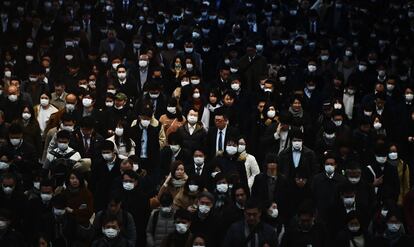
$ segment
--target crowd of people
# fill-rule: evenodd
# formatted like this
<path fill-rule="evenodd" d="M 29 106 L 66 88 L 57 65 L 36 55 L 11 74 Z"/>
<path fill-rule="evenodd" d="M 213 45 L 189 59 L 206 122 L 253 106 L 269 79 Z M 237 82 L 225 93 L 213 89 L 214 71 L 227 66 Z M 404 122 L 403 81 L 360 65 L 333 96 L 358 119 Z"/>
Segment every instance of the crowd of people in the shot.
<path fill-rule="evenodd" d="M 414 143 L 413 59 L 414 55 L 414 1 L 403 0 L 83 0 L 2 0 L 0 7 L 0 246 L 115 247 L 311 247 L 339 246 L 348 247 L 397 247 L 414 246 L 414 194 L 413 185 Z"/>

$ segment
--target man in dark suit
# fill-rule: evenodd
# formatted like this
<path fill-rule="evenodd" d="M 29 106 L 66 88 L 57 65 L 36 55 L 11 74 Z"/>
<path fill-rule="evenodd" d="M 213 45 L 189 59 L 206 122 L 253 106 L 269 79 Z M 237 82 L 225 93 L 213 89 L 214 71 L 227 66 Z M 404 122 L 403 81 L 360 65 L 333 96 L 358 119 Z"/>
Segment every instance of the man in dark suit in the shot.
<path fill-rule="evenodd" d="M 117 66 L 116 71 L 117 72 L 116 77 L 117 77 L 115 81 L 114 80 L 115 85 L 118 89 L 118 92 L 121 92 L 125 94 L 130 98 L 131 102 L 135 102 L 136 98 L 138 97 L 138 93 L 135 79 L 130 76 L 125 65 L 121 64 Z"/>
<path fill-rule="evenodd" d="M 136 150 L 136 154 L 140 159 L 140 164 L 142 168 L 146 170 L 151 174 L 153 173 L 156 168 L 154 166 L 159 164 L 159 151 L 160 153 L 159 138 L 160 126 L 158 122 L 153 119 L 153 113 L 152 108 L 150 104 L 145 104 L 140 111 L 138 119 L 134 120 L 131 126 L 130 131 L 130 136 L 134 141 L 136 145 L 135 150 Z"/>
<path fill-rule="evenodd" d="M 73 144 L 73 148 L 78 151 L 83 158 L 87 158 L 98 159 L 100 158 L 100 154 L 99 154 L 102 143 L 104 140 L 102 136 L 98 134 L 95 130 L 95 122 L 92 117 L 88 116 L 82 118 L 79 125 L 81 129 L 74 131 L 73 137 L 74 136 Z"/>
<path fill-rule="evenodd" d="M 285 175 L 289 179 L 295 178 L 297 170 L 302 167 L 307 170 L 312 174 L 312 177 L 319 172 L 320 168 L 315 155 L 314 151 L 310 149 L 303 145 L 303 141 L 304 137 L 303 133 L 299 128 L 295 128 L 290 131 L 291 140 L 291 147 L 286 149 L 279 154 L 278 162 L 279 166 L 279 173 Z"/>
<path fill-rule="evenodd" d="M 232 137 L 237 138 L 239 134 L 239 130 L 235 128 L 228 125 L 228 116 L 224 109 L 221 108 L 215 111 L 215 116 L 214 120 L 215 122 L 215 127 L 210 128 L 208 132 L 207 138 L 208 146 L 208 155 L 209 159 L 214 158 L 218 152 L 223 152 L 225 148 L 225 144 L 227 143 L 227 138 L 231 136 Z"/>
<path fill-rule="evenodd" d="M 261 221 L 261 208 L 258 203 L 253 199 L 247 202 L 245 207 L 244 216 L 244 220 L 234 223 L 231 227 L 227 233 L 226 237 L 222 246 L 224 247 L 241 246 L 249 246 L 253 247 L 266 246 L 273 247 L 277 246 L 278 241 L 277 238 L 276 233 L 273 228 L 269 225 Z"/>
<path fill-rule="evenodd" d="M 152 109 L 154 113 L 154 118 L 159 119 L 162 115 L 166 113 L 167 103 L 166 97 L 165 96 L 162 92 L 161 85 L 159 82 L 154 80 L 155 81 L 150 81 L 146 84 L 147 86 L 145 90 L 148 92 L 141 96 L 135 103 L 135 109 L 139 109 L 142 105 L 145 105 L 145 102 L 150 102 L 152 106 Z"/>
<path fill-rule="evenodd" d="M 100 43 L 99 48 L 99 52 L 100 54 L 105 53 L 109 56 L 110 60 L 115 57 L 119 57 L 122 56 L 125 48 L 125 43 L 121 40 L 117 39 L 117 35 L 115 30 L 114 29 L 110 29 L 107 34 L 107 38 L 102 40 Z"/>
<path fill-rule="evenodd" d="M 256 87 L 259 80 L 259 77 L 265 73 L 267 66 L 266 58 L 256 53 L 256 47 L 254 43 L 248 43 L 246 50 L 246 54 L 240 58 L 239 65 L 239 73 L 241 74 L 243 83 L 245 90 L 250 91 Z"/>
<path fill-rule="evenodd" d="M 192 152 L 197 148 L 204 148 L 206 136 L 206 132 L 201 123 L 198 121 L 199 117 L 199 112 L 195 109 L 190 109 L 187 116 L 187 123 L 184 125 L 178 128 L 177 133 L 179 134 L 183 141 L 183 147 L 189 150 Z"/>
<path fill-rule="evenodd" d="M 252 187 L 251 196 L 267 207 L 275 202 L 282 218 L 286 215 L 286 202 L 288 187 L 288 182 L 286 178 L 278 172 L 278 168 L 277 157 L 275 154 L 268 154 L 265 161 L 266 166 L 266 170 L 255 177 L 254 182 Z"/>
<path fill-rule="evenodd" d="M 203 150 L 201 149 L 196 149 L 193 154 L 193 159 L 188 165 L 186 168 L 186 171 L 189 177 L 197 177 L 201 178 L 203 185 L 207 187 L 209 182 L 211 179 L 211 175 L 212 171 L 211 166 L 207 165 L 205 162 L 205 154 Z"/>

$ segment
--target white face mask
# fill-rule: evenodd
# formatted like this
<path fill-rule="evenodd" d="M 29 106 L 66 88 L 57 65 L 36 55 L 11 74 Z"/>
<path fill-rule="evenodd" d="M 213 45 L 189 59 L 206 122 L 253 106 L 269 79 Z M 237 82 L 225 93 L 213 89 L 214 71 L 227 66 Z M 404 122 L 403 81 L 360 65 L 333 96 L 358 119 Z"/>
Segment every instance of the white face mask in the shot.
<path fill-rule="evenodd" d="M 120 80 L 124 80 L 126 78 L 127 74 L 124 72 L 118 72 L 117 75 Z"/>
<path fill-rule="evenodd" d="M 211 208 L 209 206 L 205 205 L 200 205 L 199 204 L 198 209 L 201 214 L 205 214 L 209 213 Z"/>
<path fill-rule="evenodd" d="M 167 107 L 167 111 L 172 114 L 176 114 L 176 107 Z"/>
<path fill-rule="evenodd" d="M 358 65 L 358 67 L 359 71 L 364 72 L 367 68 L 367 66 L 365 65 Z"/>
<path fill-rule="evenodd" d="M 314 65 L 308 65 L 308 71 L 311 72 L 315 72 L 317 69 L 318 68 Z"/>
<path fill-rule="evenodd" d="M 183 234 L 187 232 L 188 230 L 188 225 L 183 223 L 177 223 L 176 225 L 175 223 L 175 227 L 176 231 L 180 234 Z"/>
<path fill-rule="evenodd" d="M 59 216 L 61 216 L 65 214 L 65 209 L 60 209 L 54 208 L 53 211 L 54 215 Z"/>
<path fill-rule="evenodd" d="M 387 82 L 386 87 L 388 91 L 393 91 L 395 87 L 396 86 L 392 84 L 388 84 Z"/>
<path fill-rule="evenodd" d="M 396 152 L 390 152 L 388 155 L 389 159 L 392 160 L 397 160 L 398 158 L 398 153 Z"/>
<path fill-rule="evenodd" d="M 150 124 L 150 120 L 146 120 L 142 119 L 140 122 L 141 126 L 145 128 L 147 128 Z"/>
<path fill-rule="evenodd" d="M 226 193 L 228 190 L 228 184 L 217 184 L 216 186 L 216 190 L 221 193 Z"/>
<path fill-rule="evenodd" d="M 196 116 L 189 115 L 187 118 L 187 121 L 191 124 L 195 124 L 198 120 Z"/>
<path fill-rule="evenodd" d="M 171 145 L 169 146 L 172 152 L 175 153 L 178 151 L 179 151 L 180 147 L 180 145 Z"/>
<path fill-rule="evenodd" d="M 161 207 L 160 210 L 161 212 L 167 214 L 172 212 L 172 207 Z"/>
<path fill-rule="evenodd" d="M 277 208 L 271 208 L 273 209 L 269 210 L 269 216 L 273 218 L 277 218 L 278 217 L 278 213 L 279 213 Z"/>
<path fill-rule="evenodd" d="M 83 98 L 82 101 L 83 106 L 86 107 L 90 107 L 92 104 L 92 99 L 88 98 Z"/>
<path fill-rule="evenodd" d="M 45 106 L 49 105 L 49 99 L 40 99 L 40 102 L 41 106 L 45 107 Z"/>
<path fill-rule="evenodd" d="M 119 63 L 114 63 L 113 62 L 112 67 L 115 71 L 118 66 L 119 65 L 121 64 Z"/>
<path fill-rule="evenodd" d="M 205 157 L 194 157 L 193 159 L 195 164 L 198 165 L 199 165 L 203 164 L 205 159 L 203 158 Z"/>
<path fill-rule="evenodd" d="M 355 198 L 353 197 L 349 197 L 347 198 L 343 198 L 343 202 L 346 207 L 351 207 L 355 202 Z"/>
<path fill-rule="evenodd" d="M 192 71 L 193 69 L 193 64 L 186 64 L 186 67 L 188 71 Z"/>
<path fill-rule="evenodd" d="M 22 117 L 25 121 L 26 120 L 30 119 L 31 115 L 32 114 L 24 112 L 23 114 L 22 112 Z"/>
<path fill-rule="evenodd" d="M 335 167 L 331 165 L 325 165 L 325 172 L 329 175 L 333 174 L 335 170 Z"/>
<path fill-rule="evenodd" d="M 69 112 L 73 111 L 75 108 L 75 104 L 68 104 L 68 102 L 65 106 L 66 110 Z"/>
<path fill-rule="evenodd" d="M 300 150 L 302 147 L 302 141 L 292 141 L 292 146 L 294 150 Z"/>
<path fill-rule="evenodd" d="M 188 187 L 190 192 L 197 192 L 197 191 L 199 187 L 198 185 L 189 185 Z"/>
<path fill-rule="evenodd" d="M 105 161 L 112 161 L 113 159 L 113 154 L 111 153 L 103 153 L 102 156 Z"/>
<path fill-rule="evenodd" d="M 226 146 L 226 151 L 229 155 L 233 155 L 237 153 L 237 147 L 233 146 Z"/>
<path fill-rule="evenodd" d="M 375 156 L 376 161 L 381 164 L 383 164 L 387 161 L 387 157 L 385 156 Z"/>
<path fill-rule="evenodd" d="M 239 144 L 237 150 L 238 153 L 241 153 L 245 151 L 246 149 L 246 145 L 243 145 Z"/>
<path fill-rule="evenodd" d="M 153 99 L 157 99 L 158 98 L 160 94 L 158 93 L 149 93 L 150 98 Z"/>
<path fill-rule="evenodd" d="M 118 230 L 112 228 L 108 228 L 106 229 L 102 229 L 103 234 L 108 238 L 111 239 L 115 238 L 118 234 L 119 233 Z"/>
<path fill-rule="evenodd" d="M 412 102 L 411 101 L 413 100 L 414 96 L 414 94 L 406 94 L 405 97 L 406 101 Z"/>
<path fill-rule="evenodd" d="M 21 139 L 13 138 L 15 139 L 10 139 L 10 143 L 14 146 L 18 146 L 20 144 L 22 140 Z"/>
<path fill-rule="evenodd" d="M 267 116 L 270 118 L 274 118 L 276 114 L 277 113 L 273 110 L 269 110 L 267 113 Z"/>
<path fill-rule="evenodd" d="M 342 104 L 338 103 L 334 103 L 334 109 L 342 109 Z"/>
<path fill-rule="evenodd" d="M 351 184 L 355 184 L 359 183 L 360 179 L 360 177 L 349 177 L 348 180 Z"/>
<path fill-rule="evenodd" d="M 52 194 L 41 193 L 40 196 L 42 201 L 45 202 L 49 202 L 52 198 Z"/>
<path fill-rule="evenodd" d="M 10 78 L 12 74 L 11 71 L 5 71 L 4 73 L 5 77 Z"/>
<path fill-rule="evenodd" d="M 192 85 L 196 85 L 200 84 L 200 79 L 191 79 L 190 81 Z"/>
<path fill-rule="evenodd" d="M 121 136 L 123 135 L 124 131 L 124 129 L 122 128 L 118 128 L 118 126 L 115 130 L 115 134 L 120 137 Z"/>
<path fill-rule="evenodd" d="M 134 183 L 130 182 L 123 182 L 123 187 L 124 189 L 129 191 L 133 189 L 134 189 L 135 185 L 134 187 Z"/>
<path fill-rule="evenodd" d="M 186 53 L 192 53 L 193 51 L 193 47 L 185 47 L 185 49 L 184 49 Z"/>
<path fill-rule="evenodd" d="M 230 68 L 230 72 L 233 73 L 237 73 L 238 71 L 238 69 L 234 68 Z"/>
<path fill-rule="evenodd" d="M 200 97 L 200 93 L 194 93 L 193 96 L 194 99 L 199 99 Z"/>
<path fill-rule="evenodd" d="M 9 95 L 8 97 L 9 101 L 14 102 L 16 102 L 18 98 L 17 95 L 11 94 L 13 95 Z"/>
<path fill-rule="evenodd" d="M 167 48 L 169 49 L 173 49 L 174 47 L 174 43 L 167 43 Z"/>
<path fill-rule="evenodd" d="M 355 233 L 359 231 L 360 230 L 360 226 L 348 226 L 349 231 Z"/>
<path fill-rule="evenodd" d="M 394 233 L 399 231 L 401 226 L 401 224 L 397 223 L 387 223 L 387 227 L 390 232 Z"/>
<path fill-rule="evenodd" d="M 58 143 L 58 146 L 59 150 L 64 151 L 68 148 L 68 144 L 66 143 Z"/>
<path fill-rule="evenodd" d="M 182 87 L 186 86 L 190 84 L 190 82 L 188 81 L 183 80 L 182 82 L 181 80 L 181 85 Z"/>
<path fill-rule="evenodd" d="M 108 102 L 105 102 L 106 107 L 112 107 L 114 104 L 114 102 L 110 101 L 106 101 Z"/>
<path fill-rule="evenodd" d="M 382 126 L 383 125 L 379 122 L 375 122 L 373 125 L 373 127 L 377 130 L 381 128 Z"/>
<path fill-rule="evenodd" d="M 338 121 L 333 121 L 336 127 L 338 127 L 342 125 L 342 120 L 336 120 Z"/>
<path fill-rule="evenodd" d="M 148 63 L 148 61 L 144 60 L 139 60 L 139 66 L 142 68 L 147 67 Z"/>
<path fill-rule="evenodd" d="M 10 165 L 8 163 L 1 161 L 0 162 L 0 170 L 4 170 L 8 169 Z"/>
<path fill-rule="evenodd" d="M 106 57 L 101 57 L 100 59 L 102 63 L 107 63 L 108 62 L 108 58 Z"/>

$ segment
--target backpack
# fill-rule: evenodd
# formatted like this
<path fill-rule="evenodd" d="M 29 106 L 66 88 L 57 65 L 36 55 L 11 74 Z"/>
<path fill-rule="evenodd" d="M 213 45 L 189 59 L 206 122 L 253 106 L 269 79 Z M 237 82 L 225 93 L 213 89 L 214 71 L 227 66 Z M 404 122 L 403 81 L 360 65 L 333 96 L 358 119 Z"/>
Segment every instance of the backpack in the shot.
<path fill-rule="evenodd" d="M 53 150 L 49 153 L 55 157 L 55 158 L 51 163 L 50 165 L 51 177 L 55 179 L 56 181 L 56 185 L 59 186 L 63 185 L 63 184 L 68 173 L 73 167 L 76 162 L 70 159 L 70 157 L 76 153 L 75 149 L 70 152 L 65 154 L 61 154 Z"/>

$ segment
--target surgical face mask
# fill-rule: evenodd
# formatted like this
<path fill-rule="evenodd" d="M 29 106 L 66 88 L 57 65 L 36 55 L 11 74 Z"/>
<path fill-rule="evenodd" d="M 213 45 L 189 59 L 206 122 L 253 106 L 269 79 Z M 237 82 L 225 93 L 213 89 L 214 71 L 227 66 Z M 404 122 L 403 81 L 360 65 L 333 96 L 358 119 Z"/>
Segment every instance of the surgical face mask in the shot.
<path fill-rule="evenodd" d="M 188 225 L 183 223 L 177 223 L 176 225 L 175 223 L 175 227 L 176 231 L 180 234 L 183 234 L 187 232 L 188 230 Z"/>
<path fill-rule="evenodd" d="M 105 228 L 107 229 L 103 229 L 102 231 L 105 236 L 110 239 L 112 239 L 118 236 L 118 232 L 119 234 L 118 230 L 117 230 L 113 228 Z"/>
<path fill-rule="evenodd" d="M 276 116 L 276 112 L 273 110 L 269 110 L 267 113 L 267 117 L 272 118 L 274 118 Z"/>
<path fill-rule="evenodd" d="M 350 57 L 353 55 L 352 51 L 348 50 L 345 51 L 345 56 Z"/>
<path fill-rule="evenodd" d="M 167 107 L 167 111 L 172 114 L 176 114 L 176 107 Z"/>
<path fill-rule="evenodd" d="M 364 115 L 368 116 L 368 117 L 372 116 L 372 112 L 366 111 L 364 111 Z"/>
<path fill-rule="evenodd" d="M 314 91 L 316 87 L 315 85 L 308 85 L 307 88 L 309 91 Z"/>
<path fill-rule="evenodd" d="M 189 115 L 187 119 L 187 121 L 191 124 L 195 124 L 197 121 L 198 120 L 196 116 Z"/>
<path fill-rule="evenodd" d="M 181 87 L 184 87 L 190 84 L 190 82 L 185 80 L 182 80 L 181 83 Z"/>
<path fill-rule="evenodd" d="M 40 196 L 42 201 L 45 202 L 49 202 L 52 198 L 52 194 L 41 193 Z"/>
<path fill-rule="evenodd" d="M 139 66 L 142 68 L 147 67 L 148 63 L 148 61 L 144 60 L 139 60 Z"/>
<path fill-rule="evenodd" d="M 196 32 L 192 32 L 192 36 L 194 39 L 198 39 L 200 37 L 200 33 Z M 192 49 L 190 50 L 191 49 L 185 48 L 186 50 L 186 53 L 191 53 L 192 51 Z M 188 49 L 188 52 L 187 50 Z"/>
<path fill-rule="evenodd" d="M 375 156 L 376 161 L 381 164 L 383 164 L 387 161 L 387 157 L 385 156 Z"/>
<path fill-rule="evenodd" d="M 115 127 L 115 134 L 120 137 L 121 136 L 123 135 L 124 131 L 124 129 L 122 128 L 117 127 L 116 129 Z"/>
<path fill-rule="evenodd" d="M 49 105 L 49 99 L 40 99 L 40 102 L 41 106 L 45 106 L 44 107 L 48 105 Z"/>
<path fill-rule="evenodd" d="M 352 184 L 355 184 L 359 183 L 359 182 L 361 178 L 359 177 L 348 177 L 348 181 Z"/>
<path fill-rule="evenodd" d="M 237 147 L 233 146 L 226 146 L 226 151 L 229 155 L 233 155 L 237 153 Z"/>
<path fill-rule="evenodd" d="M 277 208 L 272 208 L 270 211 L 269 216 L 273 218 L 277 218 L 279 213 Z"/>
<path fill-rule="evenodd" d="M 5 77 L 10 78 L 12 74 L 11 71 L 5 71 L 4 73 Z"/>
<path fill-rule="evenodd" d="M 188 187 L 190 192 L 197 192 L 199 187 L 198 185 L 189 185 Z"/>
<path fill-rule="evenodd" d="M 121 64 L 119 63 L 114 63 L 113 62 L 112 67 L 115 71 L 118 66 L 119 65 Z"/>
<path fill-rule="evenodd" d="M 323 61 L 327 61 L 329 58 L 329 56 L 327 55 L 321 55 L 321 60 Z"/>
<path fill-rule="evenodd" d="M 96 88 L 96 81 L 92 80 L 88 82 L 89 87 L 92 88 Z"/>
<path fill-rule="evenodd" d="M 335 166 L 331 165 L 325 165 L 325 172 L 329 175 L 333 174 L 335 170 Z"/>
<path fill-rule="evenodd" d="M 123 182 L 123 187 L 124 189 L 129 191 L 133 189 L 134 189 L 134 183 L 130 182 Z"/>
<path fill-rule="evenodd" d="M 153 99 L 157 99 L 158 98 L 160 94 L 158 93 L 149 93 L 150 98 Z"/>
<path fill-rule="evenodd" d="M 146 120 L 142 119 L 140 122 L 141 126 L 145 128 L 147 128 L 150 124 L 150 120 Z"/>
<path fill-rule="evenodd" d="M 22 118 L 25 120 L 29 120 L 31 116 L 31 114 L 29 113 L 24 112 L 23 114 L 22 112 Z"/>
<path fill-rule="evenodd" d="M 302 141 L 292 141 L 292 146 L 294 150 L 300 150 L 302 147 Z"/>
<path fill-rule="evenodd" d="M 75 108 L 75 104 L 68 104 L 68 102 L 65 106 L 65 107 L 68 112 L 72 112 Z"/>
<path fill-rule="evenodd" d="M 396 86 L 392 84 L 388 84 L 388 82 L 386 85 L 387 91 L 393 91 L 395 87 Z"/>
<path fill-rule="evenodd" d="M 220 172 L 212 172 L 211 175 L 212 178 L 216 178 L 214 177 Z"/>
<path fill-rule="evenodd" d="M 3 187 L 3 192 L 7 195 L 13 194 L 12 193 L 14 189 L 13 187 L 10 187 L 6 186 L 8 187 Z"/>
<path fill-rule="evenodd" d="M 11 140 L 10 138 L 10 142 L 13 146 L 17 146 L 21 143 L 22 139 L 18 138 L 12 138 Z"/>
<path fill-rule="evenodd" d="M 330 139 L 330 140 L 335 138 L 336 134 L 334 133 L 331 134 L 325 133 L 323 134 L 325 138 Z"/>
<path fill-rule="evenodd" d="M 414 94 L 411 94 L 409 93 L 405 95 L 405 97 L 406 101 L 411 102 L 413 100 L 414 96 Z"/>
<path fill-rule="evenodd" d="M 349 231 L 353 233 L 355 233 L 359 231 L 360 230 L 360 226 L 358 225 L 356 226 L 348 226 Z"/>
<path fill-rule="evenodd" d="M 65 214 L 65 209 L 61 209 L 53 208 L 53 211 L 54 215 L 59 216 L 61 216 Z"/>
<path fill-rule="evenodd" d="M 207 52 L 206 53 L 210 51 L 210 48 L 208 47 L 202 47 L 203 52 Z"/>
<path fill-rule="evenodd" d="M 221 193 L 226 193 L 228 190 L 228 184 L 217 184 L 216 186 L 216 190 Z"/>
<path fill-rule="evenodd" d="M 64 56 L 66 60 L 70 61 L 71 60 L 73 59 L 73 55 L 69 54 L 68 54 Z"/>
<path fill-rule="evenodd" d="M 188 71 L 192 71 L 193 69 L 193 64 L 186 64 L 186 67 Z"/>
<path fill-rule="evenodd" d="M 2 230 L 6 229 L 8 225 L 7 221 L 1 220 L 0 221 L 0 230 Z"/>
<path fill-rule="evenodd" d="M 367 66 L 365 65 L 358 65 L 358 67 L 359 71 L 364 72 L 367 68 Z"/>
<path fill-rule="evenodd" d="M 33 187 L 38 190 L 40 189 L 40 182 L 33 182 Z"/>
<path fill-rule="evenodd" d="M 243 145 L 239 144 L 237 148 L 237 152 L 240 153 L 244 152 L 246 149 L 246 145 Z"/>
<path fill-rule="evenodd" d="M 190 80 L 191 84 L 196 85 L 200 84 L 200 79 L 192 79 Z"/>
<path fill-rule="evenodd" d="M 200 97 L 200 93 L 193 93 L 193 98 L 195 99 L 199 99 Z"/>
<path fill-rule="evenodd" d="M 198 165 L 200 165 L 204 163 L 204 157 L 194 157 L 193 159 L 195 164 Z"/>
<path fill-rule="evenodd" d="M 184 49 L 186 53 L 192 53 L 193 51 L 193 47 L 185 47 L 185 49 Z"/>
<path fill-rule="evenodd" d="M 164 44 L 163 42 L 156 42 L 156 46 L 159 48 L 162 48 Z"/>
<path fill-rule="evenodd" d="M 383 125 L 379 122 L 375 122 L 373 125 L 373 127 L 377 130 L 381 128 L 382 126 Z"/>
<path fill-rule="evenodd" d="M 391 160 L 397 160 L 398 158 L 398 153 L 396 152 L 392 152 L 388 153 L 388 158 Z"/>
<path fill-rule="evenodd" d="M 336 120 L 338 121 L 333 121 L 336 127 L 337 126 L 338 127 L 342 125 L 342 120 Z"/>
<path fill-rule="evenodd" d="M 114 102 L 110 101 L 106 101 L 108 102 L 105 102 L 106 107 L 112 107 L 114 104 Z"/>
<path fill-rule="evenodd" d="M 199 204 L 198 209 L 201 214 L 205 214 L 209 213 L 211 208 L 209 206 L 205 205 L 200 205 Z"/>
<path fill-rule="evenodd" d="M 102 57 L 100 58 L 101 62 L 106 64 L 108 61 L 108 57 Z"/>
<path fill-rule="evenodd" d="M 0 170 L 4 170 L 8 169 L 10 165 L 8 163 L 1 161 L 0 162 Z"/>
<path fill-rule="evenodd" d="M 399 223 L 387 223 L 387 228 L 390 232 L 394 233 L 399 231 L 401 226 L 401 224 Z"/>
<path fill-rule="evenodd" d="M 308 65 L 308 71 L 311 72 L 315 72 L 317 69 L 318 68 L 314 65 Z"/>
<path fill-rule="evenodd" d="M 233 73 L 237 73 L 238 71 L 238 69 L 236 68 L 230 68 L 230 72 Z"/>
<path fill-rule="evenodd" d="M 17 95 L 11 94 L 13 95 L 9 95 L 8 97 L 9 101 L 14 102 L 16 102 L 18 98 Z"/>
<path fill-rule="evenodd" d="M 111 153 L 102 153 L 102 156 L 105 161 L 112 161 L 113 159 L 113 154 Z"/>
<path fill-rule="evenodd" d="M 334 103 L 334 109 L 342 109 L 342 104 L 338 103 Z"/>
<path fill-rule="evenodd" d="M 33 61 L 34 59 L 35 58 L 31 55 L 26 55 L 25 58 L 26 61 L 29 62 Z"/>
<path fill-rule="evenodd" d="M 133 164 L 133 171 L 137 171 L 139 169 L 139 165 L 137 164 Z"/>
<path fill-rule="evenodd" d="M 281 76 L 283 77 L 279 77 L 279 81 L 281 82 L 285 82 L 287 78 L 286 76 Z"/>
<path fill-rule="evenodd" d="M 127 74 L 124 72 L 118 72 L 117 75 L 120 80 L 124 80 L 126 78 Z"/>
<path fill-rule="evenodd" d="M 180 145 L 171 145 L 169 146 L 172 152 L 175 153 L 178 151 L 179 151 L 180 147 Z"/>
<path fill-rule="evenodd" d="M 301 51 L 302 49 L 302 45 L 294 45 L 294 49 L 297 51 Z"/>
<path fill-rule="evenodd" d="M 343 202 L 346 207 L 350 207 L 354 205 L 355 201 L 355 198 L 353 197 L 346 197 L 348 198 L 343 198 Z"/>
<path fill-rule="evenodd" d="M 83 106 L 86 107 L 90 107 L 92 104 L 92 99 L 87 98 L 83 98 L 82 101 Z"/>
<path fill-rule="evenodd" d="M 68 148 L 68 143 L 58 143 L 58 146 L 59 150 L 64 151 Z"/>
<path fill-rule="evenodd" d="M 169 49 L 173 49 L 174 47 L 174 43 L 167 43 L 167 48 Z"/>

